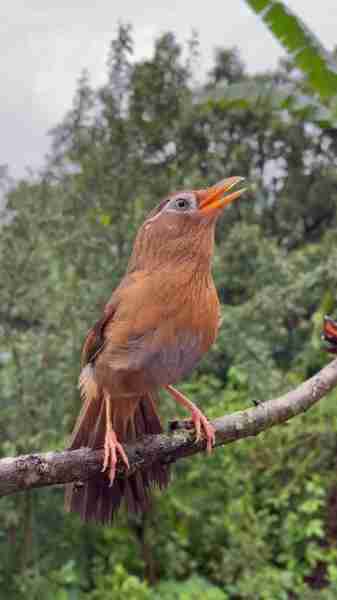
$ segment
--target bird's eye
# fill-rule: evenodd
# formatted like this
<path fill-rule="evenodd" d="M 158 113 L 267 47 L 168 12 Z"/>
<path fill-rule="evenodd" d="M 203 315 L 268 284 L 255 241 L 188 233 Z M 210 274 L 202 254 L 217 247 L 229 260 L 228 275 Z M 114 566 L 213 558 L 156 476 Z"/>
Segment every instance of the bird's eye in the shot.
<path fill-rule="evenodd" d="M 165 206 L 165 210 L 169 211 L 178 212 L 184 212 L 189 213 L 196 209 L 197 205 L 196 200 L 192 194 L 193 193 L 187 193 L 182 195 L 178 194 L 170 198 Z"/>
<path fill-rule="evenodd" d="M 186 198 L 180 197 L 175 200 L 176 209 L 177 208 L 180 210 L 188 210 L 190 206 L 190 205 L 189 201 Z"/>

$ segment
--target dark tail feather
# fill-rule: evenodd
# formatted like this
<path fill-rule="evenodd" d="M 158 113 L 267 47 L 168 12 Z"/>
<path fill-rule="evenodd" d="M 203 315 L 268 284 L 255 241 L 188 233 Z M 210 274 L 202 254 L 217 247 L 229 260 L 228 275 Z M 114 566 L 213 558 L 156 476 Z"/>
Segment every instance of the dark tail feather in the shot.
<path fill-rule="evenodd" d="M 121 504 L 123 499 L 129 512 L 139 513 L 148 510 L 151 504 L 150 489 L 156 484 L 162 489 L 169 483 L 169 468 L 157 461 L 145 470 L 139 470 L 131 476 L 120 479 L 116 479 L 110 488 L 109 481 L 105 474 L 98 475 L 94 478 L 80 484 L 74 483 L 66 486 L 65 507 L 67 511 L 78 512 L 84 521 L 95 521 L 109 524 Z M 83 409 L 77 421 L 72 439 L 71 449 L 86 446 L 93 448 L 102 448 L 104 443 L 105 427 L 105 413 L 103 399 L 93 401 L 89 404 L 84 403 Z M 145 394 L 138 403 L 133 418 L 130 418 L 126 431 L 118 426 L 118 415 L 113 411 L 113 426 L 119 439 L 123 443 L 131 443 L 143 435 L 161 433 L 162 429 L 159 417 L 157 413 L 155 400 L 152 394 Z"/>

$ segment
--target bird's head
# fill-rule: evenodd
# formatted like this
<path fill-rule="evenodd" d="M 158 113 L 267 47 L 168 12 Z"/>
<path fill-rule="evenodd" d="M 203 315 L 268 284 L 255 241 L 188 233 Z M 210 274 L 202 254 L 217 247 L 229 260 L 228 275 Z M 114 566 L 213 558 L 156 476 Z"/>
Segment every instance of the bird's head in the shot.
<path fill-rule="evenodd" d="M 241 196 L 245 188 L 234 190 L 237 185 L 243 181 L 243 177 L 229 177 L 206 189 L 177 192 L 170 195 L 159 204 L 148 216 L 137 234 L 131 259 L 131 268 L 143 268 L 148 263 L 153 264 L 171 261 L 177 261 L 207 258 L 209 263 L 213 250 L 214 228 L 217 220 L 224 208 Z"/>

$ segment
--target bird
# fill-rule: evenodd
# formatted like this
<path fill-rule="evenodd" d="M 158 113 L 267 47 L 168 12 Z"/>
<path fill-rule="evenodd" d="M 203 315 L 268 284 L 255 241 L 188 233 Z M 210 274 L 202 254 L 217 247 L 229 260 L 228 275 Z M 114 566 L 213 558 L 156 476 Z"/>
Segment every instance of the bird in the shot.
<path fill-rule="evenodd" d="M 157 410 L 159 392 L 164 389 L 175 401 L 189 411 L 195 430 L 195 441 L 205 440 L 205 449 L 210 453 L 215 442 L 215 430 L 201 410 L 174 386 L 188 376 L 216 339 L 220 317 L 220 305 L 211 270 L 214 243 L 215 225 L 224 208 L 242 195 L 246 188 L 236 189 L 244 178 L 236 176 L 227 178 L 207 188 L 176 192 L 168 195 L 151 211 L 138 231 L 125 274 L 105 306 L 101 317 L 88 332 L 82 349 L 79 383 L 82 405 L 68 448 L 72 450 L 85 446 L 94 449 L 104 448 L 102 471 L 87 481 L 66 485 L 65 510 L 79 513 L 82 520 L 110 524 L 123 500 L 129 513 L 141 513 L 151 508 L 151 487 L 165 488 L 170 480 L 168 466 L 156 461 L 147 468 L 128 474 L 129 463 L 124 444 L 133 442 L 144 435 L 162 433 L 162 426 Z M 119 459 L 126 467 L 126 477 L 116 477 L 116 466 Z"/>

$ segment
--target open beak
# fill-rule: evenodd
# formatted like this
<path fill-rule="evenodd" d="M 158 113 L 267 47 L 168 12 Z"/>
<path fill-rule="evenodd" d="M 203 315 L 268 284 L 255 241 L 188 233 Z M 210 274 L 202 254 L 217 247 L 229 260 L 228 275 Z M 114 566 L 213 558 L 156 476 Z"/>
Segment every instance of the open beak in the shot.
<path fill-rule="evenodd" d="M 231 177 L 223 180 L 208 189 L 199 191 L 198 193 L 199 203 L 199 210 L 204 214 L 216 212 L 231 203 L 242 195 L 246 190 L 246 188 L 242 188 L 238 190 L 228 193 L 236 185 L 245 179 L 241 177 Z"/>

